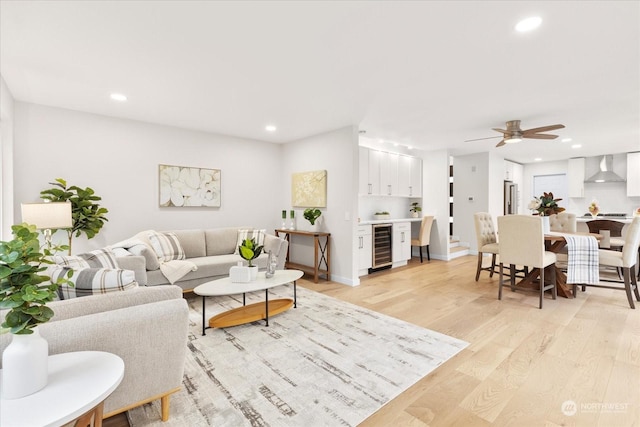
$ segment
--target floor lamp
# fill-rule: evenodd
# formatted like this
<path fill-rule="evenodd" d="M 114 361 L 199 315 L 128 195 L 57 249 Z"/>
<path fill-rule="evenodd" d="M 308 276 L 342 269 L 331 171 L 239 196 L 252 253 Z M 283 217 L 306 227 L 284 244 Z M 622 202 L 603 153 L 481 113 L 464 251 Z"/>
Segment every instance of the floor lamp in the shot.
<path fill-rule="evenodd" d="M 21 204 L 22 217 L 22 221 L 28 224 L 35 225 L 37 230 L 43 230 L 46 246 L 51 250 L 52 244 L 52 229 L 59 229 L 70 228 L 73 226 L 72 213 L 72 206 L 70 202 L 49 202 L 45 203 L 25 203 Z"/>

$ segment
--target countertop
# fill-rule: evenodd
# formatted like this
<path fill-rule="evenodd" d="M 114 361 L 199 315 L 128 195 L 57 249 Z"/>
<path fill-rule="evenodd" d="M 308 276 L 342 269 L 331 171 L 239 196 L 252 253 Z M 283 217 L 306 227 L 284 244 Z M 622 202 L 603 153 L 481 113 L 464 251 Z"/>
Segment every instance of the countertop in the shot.
<path fill-rule="evenodd" d="M 590 216 L 589 217 L 581 216 L 583 217 L 578 217 L 576 218 L 577 222 L 585 222 L 585 223 L 596 219 L 599 220 L 611 220 L 626 223 L 631 223 L 634 218 L 633 216 L 620 217 L 600 216 L 596 217 L 598 218 L 594 218 Z"/>
<path fill-rule="evenodd" d="M 393 219 L 371 220 L 363 220 L 358 223 L 360 225 L 387 224 L 385 223 L 411 222 L 421 222 L 423 218 L 393 218 Z"/>

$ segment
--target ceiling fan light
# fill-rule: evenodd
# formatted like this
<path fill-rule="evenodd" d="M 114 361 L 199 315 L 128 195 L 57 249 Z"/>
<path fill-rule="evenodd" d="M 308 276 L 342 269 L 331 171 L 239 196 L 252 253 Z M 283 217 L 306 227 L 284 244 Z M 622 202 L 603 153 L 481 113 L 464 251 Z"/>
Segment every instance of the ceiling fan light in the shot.
<path fill-rule="evenodd" d="M 504 142 L 508 144 L 511 143 L 517 143 L 522 141 L 522 138 L 516 137 L 511 137 L 509 138 L 505 138 Z"/>
<path fill-rule="evenodd" d="M 541 24 L 542 20 L 540 17 L 536 16 L 528 18 L 527 18 L 517 23 L 515 27 L 515 29 L 519 32 L 527 32 L 532 30 L 536 28 Z"/>

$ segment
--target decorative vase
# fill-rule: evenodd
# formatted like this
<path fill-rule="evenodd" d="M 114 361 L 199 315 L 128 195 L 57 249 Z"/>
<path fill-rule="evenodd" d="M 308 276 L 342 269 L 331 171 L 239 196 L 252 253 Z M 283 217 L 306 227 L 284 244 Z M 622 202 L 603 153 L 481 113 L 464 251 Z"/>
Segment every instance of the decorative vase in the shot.
<path fill-rule="evenodd" d="M 417 218 L 419 217 L 419 213 L 417 212 L 411 212 L 411 217 L 413 218 Z"/>
<path fill-rule="evenodd" d="M 542 216 L 543 226 L 543 233 L 546 234 L 550 233 L 550 220 L 549 216 Z"/>
<path fill-rule="evenodd" d="M 258 266 L 249 266 L 250 276 L 250 280 L 253 281 L 257 279 L 258 270 Z"/>
<path fill-rule="evenodd" d="M 46 386 L 48 374 L 48 342 L 41 336 L 37 327 L 35 327 L 32 334 L 13 334 L 11 343 L 5 349 L 2 356 L 3 371 L 2 378 L 2 393 L 4 399 L 17 399 L 35 393 Z"/>

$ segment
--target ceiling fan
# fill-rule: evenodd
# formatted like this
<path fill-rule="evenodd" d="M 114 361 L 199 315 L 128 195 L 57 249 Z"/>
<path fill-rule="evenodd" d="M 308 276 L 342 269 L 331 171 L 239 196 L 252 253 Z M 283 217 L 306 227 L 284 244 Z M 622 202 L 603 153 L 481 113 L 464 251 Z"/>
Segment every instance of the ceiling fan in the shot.
<path fill-rule="evenodd" d="M 558 135 L 545 134 L 540 132 L 545 132 L 564 128 L 565 126 L 561 124 L 557 124 L 529 129 L 523 130 L 520 127 L 520 120 L 512 120 L 506 122 L 506 129 L 493 128 L 492 130 L 499 132 L 503 134 L 503 138 L 495 147 L 499 147 L 509 143 L 516 143 L 522 141 L 522 139 L 554 139 L 558 137 Z M 475 139 L 464 141 L 467 142 L 495 138 L 498 136 L 492 137 Z"/>

